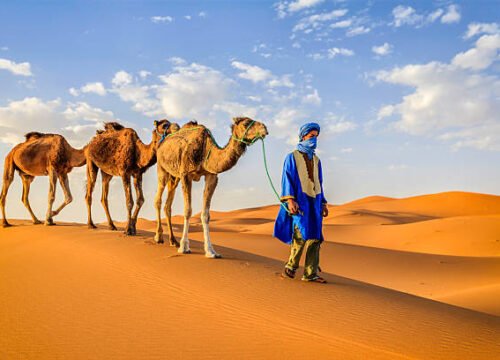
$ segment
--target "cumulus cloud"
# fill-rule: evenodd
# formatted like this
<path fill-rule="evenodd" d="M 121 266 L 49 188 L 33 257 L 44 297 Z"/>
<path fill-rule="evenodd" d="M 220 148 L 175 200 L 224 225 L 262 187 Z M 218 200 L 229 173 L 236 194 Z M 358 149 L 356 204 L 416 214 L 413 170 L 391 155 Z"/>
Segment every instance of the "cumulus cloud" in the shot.
<path fill-rule="evenodd" d="M 81 89 L 82 94 L 83 93 L 93 93 L 102 96 L 106 95 L 106 90 L 104 86 L 101 82 L 94 82 L 92 83 L 88 83 L 84 85 Z"/>
<path fill-rule="evenodd" d="M 472 23 L 468 25 L 467 33 L 464 36 L 465 39 L 468 39 L 478 35 L 485 34 L 496 34 L 500 33 L 500 29 L 497 23 Z"/>
<path fill-rule="evenodd" d="M 500 41 L 500 34 L 493 35 L 484 35 L 477 40 L 475 47 L 464 52 L 457 54 L 452 61 L 453 64 L 463 68 L 477 70 L 481 70 L 487 68 L 495 61 L 499 59 Z"/>
<path fill-rule="evenodd" d="M 377 73 L 376 78 L 381 81 L 413 88 L 413 92 L 404 96 L 399 103 L 385 105 L 379 109 L 378 119 L 391 119 L 390 126 L 394 129 L 415 135 L 426 136 L 452 142 L 453 148 L 472 147 L 479 149 L 500 150 L 500 121 L 498 117 L 500 110 L 500 81 L 497 76 L 478 72 L 487 68 L 494 60 L 491 54 L 491 48 L 498 50 L 498 39 L 494 40 L 493 35 L 484 35 L 476 43 L 475 47 L 456 56 L 449 64 L 436 61 L 421 65 L 408 65 Z"/>
<path fill-rule="evenodd" d="M 4 134 L 0 137 L 0 141 L 6 143 L 13 145 L 23 140 L 23 134 L 28 131 L 39 131 L 45 133 L 58 133 L 63 135 L 73 144 L 81 145 L 87 141 L 94 133 L 96 128 L 101 126 L 102 122 L 113 120 L 114 116 L 112 112 L 93 107 L 84 102 L 63 104 L 60 99 L 51 100 L 45 101 L 36 97 L 28 97 L 21 100 L 11 101 L 5 106 L 0 108 L 0 133 Z M 22 119 L 23 127 L 19 127 L 19 119 Z"/>
<path fill-rule="evenodd" d="M 307 94 L 302 98 L 302 102 L 306 103 L 307 104 L 320 105 L 322 100 L 321 97 L 320 97 L 317 89 L 313 89 L 312 93 Z"/>
<path fill-rule="evenodd" d="M 157 90 L 157 95 L 161 102 L 163 112 L 173 119 L 194 118 L 204 118 L 213 108 L 214 104 L 219 104 L 226 100 L 228 93 L 234 82 L 215 69 L 197 63 L 193 63 L 189 65 L 176 66 L 173 71 L 159 77 L 163 83 Z"/>
<path fill-rule="evenodd" d="M 398 6 L 394 8 L 392 12 L 393 18 L 393 23 L 395 27 L 399 27 L 403 25 L 414 25 L 419 23 L 423 21 L 423 16 L 418 14 L 413 7 L 409 6 L 398 5 Z"/>
<path fill-rule="evenodd" d="M 271 71 L 267 70 L 255 65 L 251 65 L 236 61 L 234 61 L 230 64 L 235 68 L 242 71 L 238 75 L 238 77 L 249 80 L 255 83 L 266 81 L 273 77 Z"/>
<path fill-rule="evenodd" d="M 3 58 L 0 58 L 0 69 L 6 70 L 10 72 L 15 75 L 26 76 L 33 76 L 30 63 L 28 62 L 17 63 L 11 60 Z"/>
<path fill-rule="evenodd" d="M 460 14 L 458 6 L 453 4 L 453 5 L 448 6 L 447 11 L 441 18 L 441 22 L 446 24 L 455 23 L 459 22 L 461 18 L 461 14 Z"/>
<path fill-rule="evenodd" d="M 393 46 L 387 42 L 379 46 L 373 46 L 372 48 L 372 52 L 379 56 L 384 56 L 389 55 L 392 51 Z"/>

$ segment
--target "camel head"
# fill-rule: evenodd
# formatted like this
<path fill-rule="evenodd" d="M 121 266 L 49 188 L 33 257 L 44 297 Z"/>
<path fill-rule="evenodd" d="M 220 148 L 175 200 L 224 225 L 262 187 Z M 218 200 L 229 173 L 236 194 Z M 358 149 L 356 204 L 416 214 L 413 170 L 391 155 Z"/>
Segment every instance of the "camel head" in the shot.
<path fill-rule="evenodd" d="M 175 123 L 172 123 L 166 119 L 162 119 L 164 120 L 155 120 L 154 123 L 153 137 L 152 138 L 155 143 L 161 142 L 165 137 L 166 136 L 179 130 L 179 125 Z"/>
<path fill-rule="evenodd" d="M 256 139 L 261 138 L 263 139 L 268 133 L 266 126 L 262 123 L 251 119 L 247 117 L 233 117 L 232 134 L 233 136 L 248 145 L 252 144 Z"/>

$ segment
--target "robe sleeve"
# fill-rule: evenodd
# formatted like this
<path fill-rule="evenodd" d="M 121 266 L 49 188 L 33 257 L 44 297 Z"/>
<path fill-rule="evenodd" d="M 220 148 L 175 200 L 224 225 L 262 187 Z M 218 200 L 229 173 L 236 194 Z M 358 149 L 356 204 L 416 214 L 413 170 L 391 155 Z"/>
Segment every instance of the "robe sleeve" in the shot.
<path fill-rule="evenodd" d="M 318 171 L 319 179 L 321 187 L 321 202 L 326 205 L 327 201 L 324 194 L 323 187 L 323 178 L 321 161 L 319 161 L 318 164 Z"/>
<path fill-rule="evenodd" d="M 297 172 L 295 163 L 293 153 L 289 153 L 285 160 L 283 168 L 282 181 L 282 190 L 280 199 L 282 202 L 291 199 L 296 199 L 297 191 L 297 184 L 294 180 Z"/>

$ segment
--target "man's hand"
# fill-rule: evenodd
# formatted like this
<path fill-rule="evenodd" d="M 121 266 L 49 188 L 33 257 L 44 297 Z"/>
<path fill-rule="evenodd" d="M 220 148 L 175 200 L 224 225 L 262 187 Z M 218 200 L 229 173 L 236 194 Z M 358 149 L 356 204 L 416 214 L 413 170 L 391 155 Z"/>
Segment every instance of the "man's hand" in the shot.
<path fill-rule="evenodd" d="M 322 215 L 323 217 L 327 217 L 329 213 L 328 207 L 326 203 L 324 203 L 323 206 L 322 211 Z"/>
<path fill-rule="evenodd" d="M 292 199 L 288 199 L 287 202 L 289 211 L 293 214 L 297 214 L 299 211 L 299 207 L 297 203 L 297 202 Z"/>

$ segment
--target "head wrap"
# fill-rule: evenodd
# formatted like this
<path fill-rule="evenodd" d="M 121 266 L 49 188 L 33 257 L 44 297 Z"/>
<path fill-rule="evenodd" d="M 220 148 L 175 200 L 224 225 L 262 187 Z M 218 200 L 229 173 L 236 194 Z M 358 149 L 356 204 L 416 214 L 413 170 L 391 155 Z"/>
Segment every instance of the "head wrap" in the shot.
<path fill-rule="evenodd" d="M 319 124 L 311 122 L 303 125 L 299 130 L 299 142 L 296 148 L 301 152 L 307 154 L 308 158 L 312 160 L 317 144 L 317 138 L 314 137 L 307 140 L 303 140 L 303 137 L 315 129 L 319 135 L 320 129 Z"/>
<path fill-rule="evenodd" d="M 299 141 L 301 141 L 303 137 L 309 133 L 310 132 L 314 130 L 318 131 L 319 134 L 320 130 L 320 125 L 316 123 L 312 122 L 308 123 L 307 123 L 301 126 L 299 130 Z"/>

